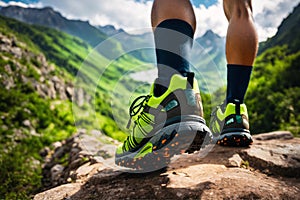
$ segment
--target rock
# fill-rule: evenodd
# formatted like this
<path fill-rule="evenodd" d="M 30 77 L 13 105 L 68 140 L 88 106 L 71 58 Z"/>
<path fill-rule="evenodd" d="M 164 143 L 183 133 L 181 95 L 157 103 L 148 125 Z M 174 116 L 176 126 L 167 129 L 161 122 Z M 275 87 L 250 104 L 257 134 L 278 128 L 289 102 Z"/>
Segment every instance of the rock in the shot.
<path fill-rule="evenodd" d="M 40 156 L 44 157 L 48 155 L 50 151 L 50 148 L 48 147 L 46 147 L 42 149 L 39 153 Z"/>
<path fill-rule="evenodd" d="M 82 158 L 78 158 L 76 159 L 72 162 L 69 164 L 69 168 L 72 169 L 77 169 L 78 168 L 84 163 Z"/>
<path fill-rule="evenodd" d="M 101 163 L 91 164 L 90 162 L 88 163 L 87 163 L 77 169 L 75 173 L 77 174 L 77 178 L 84 177 L 84 176 L 88 176 L 89 174 L 89 176 L 94 175 L 92 174 L 96 172 L 100 169 L 106 169 L 102 166 L 104 165 Z"/>
<path fill-rule="evenodd" d="M 80 177 L 88 175 L 94 168 L 94 167 L 90 165 L 92 163 L 88 163 L 84 164 L 85 165 L 79 167 L 76 171 L 77 176 Z"/>
<path fill-rule="evenodd" d="M 68 98 L 68 99 L 72 100 L 73 95 L 74 91 L 75 90 L 71 87 L 70 86 L 66 87 L 66 94 Z"/>
<path fill-rule="evenodd" d="M 280 139 L 284 140 L 293 139 L 293 134 L 288 131 L 278 131 L 274 132 L 267 133 L 261 134 L 259 134 L 253 137 L 256 139 L 259 140 L 267 140 Z"/>
<path fill-rule="evenodd" d="M 48 86 L 47 88 L 46 86 L 44 90 L 51 99 L 56 99 L 57 95 L 56 96 L 56 91 L 53 83 L 51 81 L 50 83 L 49 81 Z"/>
<path fill-rule="evenodd" d="M 19 59 L 22 58 L 22 54 L 23 56 L 21 48 L 17 47 L 14 48 L 10 48 L 12 49 L 10 50 L 13 55 L 17 58 Z"/>
<path fill-rule="evenodd" d="M 64 167 L 61 165 L 57 164 L 51 168 L 51 180 L 54 181 L 58 181 L 63 171 Z"/>
<path fill-rule="evenodd" d="M 23 125 L 27 127 L 31 127 L 31 122 L 28 120 L 24 120 L 23 123 Z"/>
<path fill-rule="evenodd" d="M 4 66 L 5 71 L 9 74 L 12 74 L 13 72 L 10 66 L 10 64 L 9 66 L 8 64 Z"/>
<path fill-rule="evenodd" d="M 3 84 L 4 86 L 5 84 L 5 89 L 9 90 L 10 88 L 14 88 L 15 87 L 15 83 L 13 78 L 11 77 L 7 77 L 7 75 L 5 79 L 4 77 Z"/>
<path fill-rule="evenodd" d="M 59 186 L 36 195 L 34 199 L 61 199 L 61 197 L 75 200 L 94 199 L 129 199 L 133 198 L 138 199 L 213 199 L 298 199 L 300 194 L 299 164 L 300 160 L 300 139 L 296 138 L 287 140 L 280 138 L 268 140 L 260 140 L 254 139 L 254 144 L 249 148 L 234 148 L 211 145 L 206 147 L 212 150 L 206 155 L 201 155 L 201 151 L 193 154 L 185 154 L 176 156 L 166 169 L 159 170 L 155 172 L 142 174 L 134 174 L 126 173 L 102 163 L 105 159 L 99 154 L 100 149 L 104 151 L 106 145 L 101 142 L 105 136 L 94 131 L 94 134 L 87 133 L 78 135 L 62 145 L 71 152 L 72 146 L 76 146 L 80 152 L 71 154 L 70 163 L 68 167 L 64 169 L 62 173 L 65 178 L 65 182 L 70 184 Z M 79 160 L 74 170 L 70 169 L 73 162 Z M 245 168 L 241 168 L 241 163 L 249 166 Z M 82 164 L 82 159 L 88 159 L 86 162 Z M 103 159 L 95 159 L 100 156 Z M 110 150 L 105 153 L 111 154 Z M 84 152 L 90 154 L 85 156 Z M 258 135 L 253 138 L 261 137 Z"/>
<path fill-rule="evenodd" d="M 38 194 L 34 197 L 34 200 L 51 200 L 66 199 L 71 196 L 73 195 L 80 190 L 81 186 L 81 184 L 75 183 L 71 184 L 68 184 L 59 186 L 48 191 Z"/>
<path fill-rule="evenodd" d="M 67 100 L 68 98 L 66 93 L 65 86 L 63 85 L 59 85 L 61 86 L 57 89 L 58 95 L 59 93 L 59 98 L 62 100 Z"/>
<path fill-rule="evenodd" d="M 83 106 L 84 102 L 85 102 L 84 97 L 84 92 L 82 88 L 76 88 L 74 91 L 74 100 L 80 107 Z"/>
<path fill-rule="evenodd" d="M 233 156 L 228 159 L 228 163 L 227 167 L 240 167 L 243 161 L 239 154 L 234 154 Z"/>
<path fill-rule="evenodd" d="M 12 46 L 12 41 L 9 39 L 1 35 L 0 40 L 1 38 L 0 42 L 2 46 L 3 43 L 5 46 Z"/>
<path fill-rule="evenodd" d="M 244 160 L 247 160 L 250 164 L 250 166 L 258 169 L 262 170 L 268 169 L 272 173 L 283 176 L 292 177 L 300 177 L 300 138 L 296 138 L 292 140 L 284 140 L 284 142 L 281 140 L 268 140 L 264 142 L 258 141 L 254 141 L 254 144 L 248 149 L 242 151 L 241 154 Z"/>
<path fill-rule="evenodd" d="M 102 135 L 101 131 L 97 130 L 93 130 L 91 131 L 91 135 L 92 135 L 96 137 L 98 137 Z"/>
<path fill-rule="evenodd" d="M 54 149 L 55 150 L 61 147 L 62 147 L 62 143 L 58 141 L 52 144 L 52 145 Z"/>
<path fill-rule="evenodd" d="M 56 83 L 60 83 L 61 82 L 59 78 L 57 76 L 53 76 L 52 79 L 53 82 Z"/>
<path fill-rule="evenodd" d="M 44 76 L 41 76 L 39 79 L 40 82 L 43 83 L 44 83 L 46 79 L 45 78 Z"/>
<path fill-rule="evenodd" d="M 76 147 L 72 147 L 71 151 L 70 152 L 71 157 L 73 158 L 77 157 L 75 156 L 78 155 L 78 154 L 81 150 L 80 149 Z"/>
<path fill-rule="evenodd" d="M 54 153 L 53 156 L 55 159 L 59 159 L 63 157 L 66 152 L 65 148 L 63 147 L 60 147 L 56 148 Z"/>
<path fill-rule="evenodd" d="M 73 96 L 73 87 L 71 83 L 66 84 L 63 77 L 64 73 L 60 73 L 60 75 L 55 75 L 51 72 L 55 71 L 55 66 L 47 62 L 46 58 L 43 54 L 37 55 L 29 50 L 25 44 L 19 41 L 15 38 L 5 36 L 0 33 L 0 51 L 11 55 L 9 56 L 2 55 L 1 59 L 12 61 L 14 66 L 6 65 L 4 67 L 6 74 L 1 75 L 2 82 L 6 89 L 8 90 L 15 87 L 14 78 L 15 77 L 21 76 L 21 82 L 27 83 L 31 84 L 42 98 L 47 98 L 65 100 L 71 100 Z M 88 98 L 82 89 L 79 96 L 80 102 L 84 102 L 86 97 L 87 100 Z M 39 75 L 38 80 L 27 73 L 29 69 Z M 28 62 L 25 65 L 24 62 Z"/>

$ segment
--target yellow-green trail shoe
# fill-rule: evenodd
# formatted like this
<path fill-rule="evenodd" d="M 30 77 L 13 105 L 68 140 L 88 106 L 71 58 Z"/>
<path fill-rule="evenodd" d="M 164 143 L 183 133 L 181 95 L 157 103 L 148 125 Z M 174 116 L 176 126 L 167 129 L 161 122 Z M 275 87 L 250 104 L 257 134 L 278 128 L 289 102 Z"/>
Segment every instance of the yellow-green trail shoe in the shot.
<path fill-rule="evenodd" d="M 154 171 L 166 167 L 173 155 L 185 152 L 192 153 L 212 141 L 212 134 L 206 125 L 203 116 L 202 104 L 198 84 L 193 73 L 189 73 L 187 78 L 177 74 L 172 76 L 170 83 L 165 93 L 158 97 L 154 96 L 154 91 L 155 83 L 153 84 L 149 95 L 138 97 L 132 104 L 130 108 L 130 119 L 128 128 L 133 120 L 132 131 L 123 144 L 117 148 L 115 161 L 116 165 L 123 167 L 145 172 Z"/>
<path fill-rule="evenodd" d="M 253 142 L 249 128 L 249 122 L 247 108 L 245 104 L 241 104 L 238 102 L 233 103 L 229 103 L 226 105 L 225 103 L 215 108 L 211 115 L 210 128 L 214 136 L 218 136 L 217 140 L 217 144 L 224 146 L 243 147 L 250 146 Z"/>

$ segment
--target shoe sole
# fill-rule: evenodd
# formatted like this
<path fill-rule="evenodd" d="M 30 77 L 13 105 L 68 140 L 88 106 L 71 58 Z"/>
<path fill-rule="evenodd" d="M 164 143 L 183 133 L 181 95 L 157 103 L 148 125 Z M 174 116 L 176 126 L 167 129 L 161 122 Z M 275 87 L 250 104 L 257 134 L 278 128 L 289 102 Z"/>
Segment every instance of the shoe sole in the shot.
<path fill-rule="evenodd" d="M 253 142 L 252 137 L 249 132 L 240 131 L 238 132 L 231 132 L 223 134 L 220 135 L 218 140 L 217 143 L 218 144 L 222 146 L 237 147 L 246 147 L 252 144 Z"/>
<path fill-rule="evenodd" d="M 125 167 L 125 171 L 137 173 L 141 173 L 159 170 L 167 166 L 170 162 L 172 157 L 175 155 L 187 152 L 188 153 L 192 153 L 200 149 L 208 144 L 212 142 L 212 135 L 209 129 L 205 124 L 198 122 L 181 122 L 166 127 L 156 133 L 149 141 L 153 144 L 152 153 L 147 154 L 143 157 L 135 158 L 135 157 L 144 146 L 137 151 L 127 155 L 120 157 L 116 157 L 115 162 L 118 166 Z"/>

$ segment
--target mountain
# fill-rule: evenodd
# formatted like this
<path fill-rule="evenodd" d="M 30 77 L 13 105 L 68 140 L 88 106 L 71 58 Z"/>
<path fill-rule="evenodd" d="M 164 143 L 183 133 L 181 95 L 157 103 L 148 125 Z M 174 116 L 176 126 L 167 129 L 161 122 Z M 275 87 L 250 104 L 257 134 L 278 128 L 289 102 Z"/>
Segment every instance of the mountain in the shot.
<path fill-rule="evenodd" d="M 211 93 L 224 86 L 226 82 L 226 74 L 227 70 L 226 68 L 225 45 L 225 38 L 221 37 L 209 29 L 205 34 L 198 38 L 196 38 L 196 43 L 195 41 L 191 59 L 197 71 L 200 73 L 201 77 L 198 77 L 203 88 L 203 92 Z M 212 80 L 219 80 L 217 81 L 210 81 Z"/>
<path fill-rule="evenodd" d="M 223 38 L 218 35 L 211 30 L 208 30 L 205 34 L 195 40 L 199 43 L 206 49 L 209 49 L 208 52 L 215 52 L 217 49 L 217 47 L 224 46 L 225 42 L 225 38 Z"/>
<path fill-rule="evenodd" d="M 205 51 L 211 58 L 222 71 L 224 70 L 224 66 L 226 70 L 226 65 L 225 46 L 225 38 L 218 35 L 211 30 L 208 30 L 204 35 L 196 39 L 196 43 L 197 42 L 203 47 Z"/>
<path fill-rule="evenodd" d="M 131 34 L 126 32 L 122 29 L 117 29 L 113 26 L 111 25 L 107 25 L 105 26 L 97 26 L 98 29 L 102 32 L 109 36 L 114 37 L 114 39 L 121 43 L 123 48 L 125 52 L 127 52 L 131 55 L 142 61 L 151 63 L 155 63 L 154 39 L 153 36 L 152 31 L 150 32 L 145 33 L 141 34 Z"/>
<path fill-rule="evenodd" d="M 51 7 L 39 8 L 24 8 L 16 6 L 7 6 L 9 7 L 4 7 L 0 10 L 0 14 L 7 17 L 13 18 L 17 20 L 31 24 L 33 24 L 50 27 L 55 29 L 60 30 L 74 36 L 78 37 L 87 42 L 91 45 L 94 46 L 98 44 L 107 38 L 107 36 L 98 30 L 98 29 L 86 22 L 78 20 L 69 20 L 64 17 L 59 13 L 55 11 Z"/>
<path fill-rule="evenodd" d="M 26 8 L 15 6 L 8 6 L 0 9 L 0 15 L 12 18 L 30 24 L 38 25 L 56 29 L 82 39 L 93 47 L 94 47 L 108 38 L 108 36 L 103 33 L 98 29 L 87 22 L 78 20 L 69 20 L 64 17 L 58 12 L 49 7 L 41 8 Z M 113 40 L 108 40 L 107 43 L 111 48 L 99 49 L 101 54 L 108 58 L 114 58 L 114 55 L 120 55 L 123 51 L 122 46 L 117 41 Z"/>
<path fill-rule="evenodd" d="M 300 35 L 300 26 L 299 28 L 300 20 L 300 4 L 299 3 L 294 9 L 292 13 L 282 22 L 278 29 L 278 31 L 275 36 L 269 39 L 265 42 L 260 44 L 259 54 L 272 47 L 279 46 L 281 46 L 287 44 L 289 45 L 289 51 L 292 53 L 299 51 L 300 45 L 300 40 L 298 36 Z"/>
<path fill-rule="evenodd" d="M 69 20 L 64 17 L 58 12 L 49 7 L 43 8 L 26 8 L 15 6 L 9 6 L 0 9 L 0 15 L 12 18 L 26 23 L 44 26 L 56 29 L 80 38 L 84 41 L 88 43 L 93 47 L 95 47 L 102 42 L 105 41 L 105 44 L 102 44 L 101 48 L 97 48 L 100 53 L 109 59 L 113 59 L 126 52 L 131 51 L 128 54 L 140 60 L 147 62 L 152 62 L 154 59 L 154 51 L 148 50 L 140 47 L 148 47 L 149 45 L 153 46 L 150 34 L 132 35 L 127 33 L 121 29 L 117 30 L 114 26 L 110 25 L 94 27 L 87 22 L 82 21 L 78 20 Z M 112 37 L 117 34 L 119 35 L 116 37 Z"/>
<path fill-rule="evenodd" d="M 116 53 L 127 52 L 133 49 L 137 49 L 129 54 L 145 62 L 155 62 L 155 58 L 154 49 L 149 49 L 149 47 L 154 47 L 153 36 L 151 32 L 143 34 L 129 34 L 121 29 L 117 29 L 111 25 L 93 27 L 89 23 L 78 20 L 68 20 L 59 13 L 48 7 L 44 8 L 24 8 L 16 6 L 9 6 L 7 7 L 3 7 L 0 11 L 0 15 L 10 17 L 26 23 L 40 25 L 60 30 L 74 36 L 78 37 L 87 42 L 94 47 L 104 40 L 108 37 L 118 35 L 114 38 L 109 40 L 110 44 L 110 48 L 106 48 L 105 51 L 101 51 L 100 53 L 108 58 L 113 58 Z M 223 45 L 224 47 L 224 38 L 219 37 L 211 31 L 209 31 L 201 37 L 196 39 L 206 50 L 217 65 L 224 71 L 223 68 L 225 55 Z M 205 66 L 209 64 L 205 62 L 201 64 Z M 197 55 L 197 51 L 193 54 Z"/>
<path fill-rule="evenodd" d="M 122 29 L 117 29 L 112 25 L 107 25 L 103 26 L 97 26 L 98 29 L 102 32 L 109 36 L 112 36 L 116 34 L 122 33 L 126 32 Z"/>

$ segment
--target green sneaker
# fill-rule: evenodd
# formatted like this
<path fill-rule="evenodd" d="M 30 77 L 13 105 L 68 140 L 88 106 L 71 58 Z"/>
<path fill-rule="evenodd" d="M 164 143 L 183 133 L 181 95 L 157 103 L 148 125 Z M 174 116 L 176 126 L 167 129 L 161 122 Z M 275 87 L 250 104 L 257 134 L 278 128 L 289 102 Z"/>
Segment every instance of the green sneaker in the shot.
<path fill-rule="evenodd" d="M 240 146 L 242 147 L 251 145 L 253 142 L 249 129 L 249 124 L 247 108 L 245 104 L 241 104 L 237 103 L 230 103 L 226 105 L 225 103 L 219 106 L 212 112 L 210 124 L 210 128 L 214 136 L 219 135 L 217 142 L 217 144 L 224 146 Z"/>
<path fill-rule="evenodd" d="M 212 135 L 205 123 L 200 95 L 197 82 L 194 78 L 194 74 L 189 72 L 188 77 L 183 77 L 177 74 L 173 75 L 168 88 L 164 94 L 159 97 L 154 96 L 154 90 L 155 84 L 153 84 L 149 95 L 138 97 L 132 104 L 130 108 L 130 114 L 131 118 L 134 123 L 132 133 L 127 138 L 122 145 L 117 148 L 116 153 L 115 163 L 120 166 L 137 170 L 152 171 L 165 167 L 169 162 L 171 157 L 182 152 L 193 152 L 201 148 L 202 144 L 212 140 Z M 132 123 L 130 119 L 128 126 Z"/>

